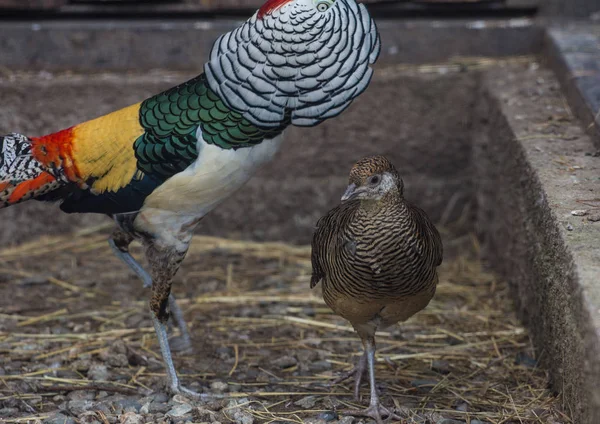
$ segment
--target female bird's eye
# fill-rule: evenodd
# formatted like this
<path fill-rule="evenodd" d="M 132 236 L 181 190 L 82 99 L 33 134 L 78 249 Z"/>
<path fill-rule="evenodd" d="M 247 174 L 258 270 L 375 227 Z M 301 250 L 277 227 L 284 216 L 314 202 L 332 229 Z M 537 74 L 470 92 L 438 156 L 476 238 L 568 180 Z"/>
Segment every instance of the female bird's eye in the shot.
<path fill-rule="evenodd" d="M 330 8 L 330 4 L 327 2 L 322 2 L 319 2 L 316 7 L 319 12 L 324 12 L 328 10 Z"/>
<path fill-rule="evenodd" d="M 370 176 L 369 183 L 374 185 L 379 183 L 380 181 L 380 180 L 379 176 L 376 175 L 371 177 Z"/>

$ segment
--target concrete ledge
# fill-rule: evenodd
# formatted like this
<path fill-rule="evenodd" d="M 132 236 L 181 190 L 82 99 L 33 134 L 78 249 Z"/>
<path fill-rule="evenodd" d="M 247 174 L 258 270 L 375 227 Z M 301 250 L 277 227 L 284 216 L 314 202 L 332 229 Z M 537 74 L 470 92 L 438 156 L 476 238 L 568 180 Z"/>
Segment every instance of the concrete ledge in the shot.
<path fill-rule="evenodd" d="M 540 358 L 551 374 L 554 387 L 564 395 L 568 411 L 576 423 L 600 423 L 600 339 L 600 222 L 591 222 L 600 218 L 592 200 L 600 196 L 600 159 L 589 155 L 595 148 L 562 101 L 559 84 L 550 71 L 525 72 L 508 69 L 495 69 L 486 74 L 481 94 L 482 102 L 477 110 L 482 124 L 476 131 L 473 162 L 475 166 L 478 204 L 477 225 L 485 256 L 493 267 L 512 283 L 519 314 L 529 328 Z M 573 216 L 574 210 L 586 210 L 586 216 Z"/>
<path fill-rule="evenodd" d="M 136 21 L 103 20 L 99 21 L 49 21 L 1 23 L 0 54 L 2 66 L 11 69 L 58 71 L 64 70 L 75 71 L 137 70 L 159 69 L 201 71 L 214 41 L 219 35 L 236 27 L 241 21 L 226 20 L 178 21 Z M 506 20 L 407 21 L 399 20 L 377 20 L 384 46 L 380 64 L 440 62 L 458 56 L 475 56 L 498 57 L 533 54 L 541 49 L 543 38 L 543 29 L 532 20 L 519 18 Z"/>
<path fill-rule="evenodd" d="M 579 22 L 575 24 L 571 23 L 560 27 L 552 27 L 546 32 L 545 49 L 545 55 L 557 73 L 569 102 L 586 129 L 594 133 L 597 148 L 600 149 L 600 24 L 593 25 L 589 23 Z"/>

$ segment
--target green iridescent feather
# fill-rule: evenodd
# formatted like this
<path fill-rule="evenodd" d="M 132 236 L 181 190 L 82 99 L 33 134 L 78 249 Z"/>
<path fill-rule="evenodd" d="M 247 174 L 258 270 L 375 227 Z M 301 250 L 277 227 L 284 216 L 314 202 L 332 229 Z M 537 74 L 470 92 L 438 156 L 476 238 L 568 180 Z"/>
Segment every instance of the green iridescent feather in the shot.
<path fill-rule="evenodd" d="M 187 168 L 198 156 L 196 135 L 199 125 L 205 142 L 226 149 L 236 149 L 257 145 L 267 138 L 273 138 L 282 132 L 288 122 L 284 122 L 279 128 L 260 128 L 252 124 L 239 113 L 228 108 L 208 86 L 204 74 L 146 100 L 140 106 L 140 123 L 146 132 L 133 143 L 139 169 L 144 173 L 165 179 Z"/>

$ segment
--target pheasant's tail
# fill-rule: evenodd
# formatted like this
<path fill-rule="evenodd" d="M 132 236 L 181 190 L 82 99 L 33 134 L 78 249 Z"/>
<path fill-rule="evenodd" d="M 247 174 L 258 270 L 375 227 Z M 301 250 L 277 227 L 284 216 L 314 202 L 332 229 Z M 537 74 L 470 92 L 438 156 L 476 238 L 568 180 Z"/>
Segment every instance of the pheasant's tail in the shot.
<path fill-rule="evenodd" d="M 16 133 L 0 136 L 0 208 L 2 208 L 34 198 L 41 196 L 57 188 L 61 185 L 50 173 L 46 172 L 41 164 L 32 156 L 31 147 L 32 140 L 27 137 Z"/>

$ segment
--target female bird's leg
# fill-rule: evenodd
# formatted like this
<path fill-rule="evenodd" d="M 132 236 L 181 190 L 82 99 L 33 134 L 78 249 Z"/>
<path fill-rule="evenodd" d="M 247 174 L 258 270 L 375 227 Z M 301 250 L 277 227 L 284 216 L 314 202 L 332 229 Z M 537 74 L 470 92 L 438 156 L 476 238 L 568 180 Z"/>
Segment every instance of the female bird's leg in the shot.
<path fill-rule="evenodd" d="M 363 340 L 366 355 L 369 374 L 370 386 L 370 406 L 365 410 L 348 410 L 340 411 L 340 413 L 348 415 L 357 416 L 369 417 L 375 420 L 379 424 L 383 424 L 382 417 L 387 417 L 386 421 L 391 419 L 398 420 L 403 420 L 400 416 L 391 411 L 380 404 L 379 398 L 376 385 L 375 372 L 375 341 L 373 336 L 366 336 Z"/>
<path fill-rule="evenodd" d="M 338 384 L 354 376 L 354 400 L 358 402 L 360 399 L 360 387 L 362 380 L 362 378 L 366 370 L 367 356 L 366 349 L 356 365 L 349 371 L 343 373 L 336 379 L 332 382 L 332 386 Z"/>
<path fill-rule="evenodd" d="M 113 233 L 110 239 L 108 240 L 109 244 L 116 256 L 129 266 L 132 271 L 142 280 L 144 289 L 152 287 L 152 278 L 135 259 L 129 252 L 129 244 L 133 241 L 133 237 L 128 233 L 117 228 Z M 181 309 L 178 305 L 173 294 L 169 295 L 169 309 L 176 326 L 180 329 L 181 336 L 172 341 L 173 347 L 176 351 L 182 351 L 191 348 L 191 337 Z"/>

